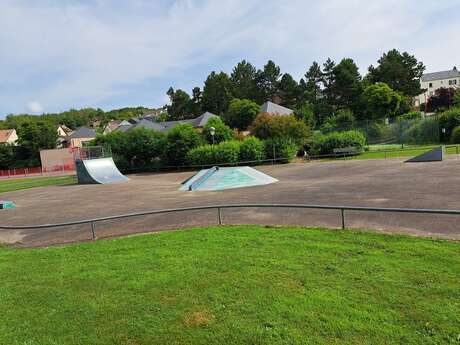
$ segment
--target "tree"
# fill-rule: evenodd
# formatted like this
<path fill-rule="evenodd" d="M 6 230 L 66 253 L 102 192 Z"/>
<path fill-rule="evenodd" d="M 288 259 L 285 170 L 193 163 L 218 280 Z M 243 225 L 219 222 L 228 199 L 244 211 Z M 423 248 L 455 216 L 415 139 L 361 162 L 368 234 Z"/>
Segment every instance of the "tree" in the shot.
<path fill-rule="evenodd" d="M 365 114 L 367 119 L 377 120 L 395 116 L 396 115 L 403 97 L 384 83 L 376 83 L 376 84 L 368 86 L 364 91 L 362 95 L 362 100 Z"/>
<path fill-rule="evenodd" d="M 190 97 L 187 92 L 180 89 L 175 90 L 171 86 L 167 93 L 168 97 L 169 96 L 171 104 L 166 106 L 167 107 L 167 111 L 170 116 L 171 120 L 178 120 L 186 118 L 189 113 Z"/>
<path fill-rule="evenodd" d="M 304 92 L 304 97 L 309 103 L 315 104 L 321 95 L 321 83 L 323 80 L 323 74 L 320 66 L 315 60 L 309 69 L 305 74 L 305 81 L 303 82 L 304 88 L 303 86 Z"/>
<path fill-rule="evenodd" d="M 165 141 L 165 134 L 157 131 L 145 128 L 135 128 L 126 133 L 127 137 L 127 146 L 125 149 L 126 155 L 132 166 L 138 167 L 145 166 L 150 164 L 163 155 L 166 142 Z"/>
<path fill-rule="evenodd" d="M 278 96 L 279 80 L 281 76 L 280 68 L 270 59 L 264 67 L 262 71 L 258 70 L 257 75 L 257 84 L 259 92 L 259 103 L 262 103 L 266 101 L 270 101 L 275 102 Z"/>
<path fill-rule="evenodd" d="M 422 62 L 417 61 L 416 57 L 405 52 L 401 54 L 398 50 L 393 49 L 383 55 L 378 61 L 378 66 L 376 67 L 371 65 L 368 70 L 367 79 L 373 84 L 379 82 L 384 82 L 394 90 L 403 93 L 404 95 L 414 97 L 422 93 L 420 83 L 420 79 L 425 69 L 425 67 Z"/>
<path fill-rule="evenodd" d="M 243 60 L 234 67 L 230 77 L 232 85 L 232 94 L 234 98 L 245 99 L 249 99 L 253 101 L 257 100 L 257 88 L 256 81 L 257 71 L 255 67 L 250 63 L 245 60 Z"/>
<path fill-rule="evenodd" d="M 0 169 L 9 169 L 10 167 L 13 163 L 14 159 L 14 153 L 13 146 L 9 144 L 0 144 Z"/>
<path fill-rule="evenodd" d="M 213 71 L 207 78 L 204 84 L 203 94 L 202 99 L 202 106 L 203 110 L 211 112 L 220 115 L 226 112 L 229 103 L 232 98 L 231 94 L 232 84 L 230 79 L 227 74 L 223 72 L 217 73 Z"/>
<path fill-rule="evenodd" d="M 261 139 L 266 139 L 283 138 L 293 140 L 299 147 L 305 144 L 310 136 L 310 129 L 303 121 L 299 120 L 293 115 L 288 116 L 284 115 L 274 115 L 266 113 L 260 113 L 250 128 L 251 134 Z"/>
<path fill-rule="evenodd" d="M 353 129 L 355 121 L 354 115 L 352 111 L 348 109 L 341 109 L 334 115 L 328 118 L 325 122 L 321 128 L 323 132 L 340 131 L 347 131 Z"/>
<path fill-rule="evenodd" d="M 435 94 L 428 99 L 427 104 L 428 111 L 435 112 L 440 110 L 444 110 L 449 108 L 453 105 L 454 101 L 455 95 L 456 90 L 452 88 L 440 88 L 435 90 Z"/>
<path fill-rule="evenodd" d="M 331 102 L 337 109 L 346 108 L 354 110 L 357 106 L 360 96 L 362 92 L 361 77 L 357 66 L 352 59 L 345 58 L 333 68 L 332 73 L 333 82 L 330 87 L 331 97 Z"/>
<path fill-rule="evenodd" d="M 240 130 L 245 130 L 253 122 L 257 115 L 260 111 L 260 107 L 254 102 L 250 100 L 244 99 L 243 100 L 237 99 L 233 99 L 230 103 L 228 110 L 225 114 L 224 117 L 225 122 L 232 128 L 237 128 Z"/>
<path fill-rule="evenodd" d="M 230 140 L 234 139 L 234 134 L 231 128 L 224 124 L 222 120 L 218 116 L 210 119 L 204 127 L 202 132 L 205 139 L 207 143 L 212 144 Z M 209 133 L 212 126 L 215 132 L 214 137 Z"/>
<path fill-rule="evenodd" d="M 456 107 L 460 107 L 460 88 L 457 88 L 455 92 L 453 98 L 453 105 Z"/>
<path fill-rule="evenodd" d="M 167 134 L 164 155 L 166 162 L 170 165 L 183 165 L 185 162 L 186 155 L 188 151 L 202 144 L 203 142 L 200 135 L 197 132 L 191 125 L 187 124 L 179 125 L 172 128 Z"/>
<path fill-rule="evenodd" d="M 294 108 L 299 100 L 300 95 L 300 91 L 299 86 L 296 80 L 289 74 L 285 73 L 282 77 L 279 83 L 279 96 L 281 100 L 281 105 L 290 108 Z"/>
<path fill-rule="evenodd" d="M 331 103 L 333 98 L 333 86 L 335 82 L 334 74 L 335 62 L 329 58 L 328 58 L 324 64 L 323 65 L 322 80 L 323 88 L 323 92 L 328 102 Z"/>
<path fill-rule="evenodd" d="M 314 106 L 307 102 L 302 104 L 294 110 L 294 115 L 295 113 L 296 118 L 301 120 L 305 123 L 311 128 L 313 129 L 314 128 L 316 123 L 314 110 Z"/>
<path fill-rule="evenodd" d="M 20 147 L 21 159 L 40 159 L 39 151 L 43 149 L 55 149 L 57 142 L 57 132 L 54 124 L 46 121 L 37 121 L 33 122 L 23 123 L 17 128 L 18 140 L 18 144 Z"/>
<path fill-rule="evenodd" d="M 192 97 L 190 101 L 189 102 L 188 109 L 190 114 L 194 117 L 200 116 L 203 112 L 202 105 L 202 93 L 200 87 L 196 87 L 192 89 Z"/>

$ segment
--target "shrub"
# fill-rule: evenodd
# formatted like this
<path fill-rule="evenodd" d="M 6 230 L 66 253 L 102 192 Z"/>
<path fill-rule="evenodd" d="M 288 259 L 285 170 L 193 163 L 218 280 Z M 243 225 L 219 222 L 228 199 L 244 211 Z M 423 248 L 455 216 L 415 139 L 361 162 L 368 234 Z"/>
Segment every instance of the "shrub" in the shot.
<path fill-rule="evenodd" d="M 223 141 L 226 141 L 234 139 L 234 133 L 232 129 L 223 123 L 223 121 L 219 118 L 211 118 L 203 128 L 203 136 L 206 142 L 212 145 L 213 141 L 210 131 L 210 127 L 214 127 L 215 131 L 214 140 L 215 143 L 219 143 Z"/>
<path fill-rule="evenodd" d="M 439 121 L 435 118 L 427 118 L 418 121 L 414 121 L 410 126 L 404 133 L 404 141 L 401 140 L 400 142 L 406 142 L 412 144 L 419 144 L 438 143 L 440 138 L 439 137 Z"/>
<path fill-rule="evenodd" d="M 460 144 L 460 126 L 458 126 L 453 129 L 452 134 L 450 139 L 451 143 L 456 144 Z"/>
<path fill-rule="evenodd" d="M 7 144 L 0 144 L 0 169 L 7 169 L 13 164 L 14 160 L 14 154 L 13 145 Z"/>
<path fill-rule="evenodd" d="M 239 161 L 257 161 L 265 159 L 264 142 L 255 137 L 248 137 L 243 141 L 241 142 L 240 149 L 240 154 Z"/>
<path fill-rule="evenodd" d="M 167 133 L 165 149 L 164 153 L 164 157 L 166 161 L 169 165 L 181 165 L 185 163 L 186 156 L 189 151 L 194 148 L 202 144 L 203 142 L 201 137 L 191 125 L 187 124 L 179 125 L 174 127 Z"/>
<path fill-rule="evenodd" d="M 445 134 L 444 132 L 442 138 L 444 142 L 449 140 L 451 136 L 452 132 L 454 128 L 460 125 L 460 108 L 453 108 L 440 114 L 439 121 L 439 126 L 441 129 L 445 129 Z"/>
<path fill-rule="evenodd" d="M 241 143 L 238 141 L 226 141 L 214 146 L 214 158 L 216 164 L 231 163 L 235 163 L 239 161 L 240 147 Z"/>
<path fill-rule="evenodd" d="M 166 139 L 165 134 L 154 130 L 143 128 L 135 128 L 126 133 L 127 137 L 127 145 L 125 157 L 134 166 L 138 167 L 150 165 L 156 160 L 163 155 L 165 146 Z"/>
<path fill-rule="evenodd" d="M 323 125 L 321 129 L 325 132 L 338 131 L 343 131 L 350 130 L 354 127 L 355 119 L 352 111 L 347 109 L 340 110 L 334 115 L 328 118 Z"/>
<path fill-rule="evenodd" d="M 422 118 L 421 112 L 417 111 L 413 111 L 404 114 L 397 117 L 397 121 L 405 121 L 418 120 Z"/>
<path fill-rule="evenodd" d="M 207 144 L 192 149 L 188 152 L 186 156 L 186 160 L 187 164 L 192 165 L 210 165 L 215 164 L 214 151 L 215 146 Z"/>
<path fill-rule="evenodd" d="M 295 115 L 288 116 L 278 115 L 274 115 L 266 113 L 260 113 L 250 128 L 251 134 L 263 140 L 278 138 L 288 138 L 295 142 L 299 147 L 305 144 L 308 140 L 310 136 L 310 128 L 301 120 L 296 119 Z"/>
<path fill-rule="evenodd" d="M 279 138 L 268 139 L 264 141 L 265 150 L 265 154 L 268 159 L 282 159 L 286 161 L 290 161 L 295 157 L 298 150 L 298 146 L 296 142 L 289 138 L 277 137 Z"/>
<path fill-rule="evenodd" d="M 253 122 L 260 110 L 259 104 L 247 99 L 239 99 L 235 98 L 230 102 L 228 110 L 224 116 L 225 121 L 229 126 L 233 128 L 237 128 L 241 130 L 245 130 Z"/>
<path fill-rule="evenodd" d="M 365 138 L 363 134 L 359 131 L 353 130 L 354 131 L 337 132 L 333 132 L 326 134 L 319 134 L 314 136 L 310 151 L 310 154 L 315 155 L 332 154 L 334 149 L 338 148 L 355 147 L 358 151 L 362 151 L 365 143 Z"/>
<path fill-rule="evenodd" d="M 216 164 L 237 163 L 239 159 L 240 148 L 241 142 L 237 141 L 226 141 L 220 143 L 216 145 L 203 145 L 190 150 L 187 154 L 187 164 L 194 165 L 211 165 Z"/>

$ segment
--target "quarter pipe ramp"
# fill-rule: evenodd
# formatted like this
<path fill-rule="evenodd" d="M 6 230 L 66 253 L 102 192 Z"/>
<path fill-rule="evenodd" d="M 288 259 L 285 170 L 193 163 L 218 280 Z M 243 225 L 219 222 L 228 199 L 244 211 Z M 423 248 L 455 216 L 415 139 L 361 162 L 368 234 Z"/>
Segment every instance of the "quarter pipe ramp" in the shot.
<path fill-rule="evenodd" d="M 82 160 L 76 160 L 77 179 L 79 184 L 106 184 L 113 183 L 122 182 L 130 180 L 120 172 L 116 166 L 112 158 L 98 158 L 100 159 Z"/>

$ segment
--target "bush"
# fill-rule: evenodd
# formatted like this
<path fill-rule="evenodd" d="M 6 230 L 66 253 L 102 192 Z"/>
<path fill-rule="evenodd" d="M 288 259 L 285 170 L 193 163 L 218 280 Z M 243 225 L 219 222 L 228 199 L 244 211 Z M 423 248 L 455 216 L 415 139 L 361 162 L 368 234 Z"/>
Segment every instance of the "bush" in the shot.
<path fill-rule="evenodd" d="M 194 165 L 208 165 L 233 163 L 237 163 L 239 159 L 240 148 L 241 142 L 237 141 L 226 141 L 220 143 L 216 145 L 203 145 L 190 150 L 187 154 L 187 164 Z"/>
<path fill-rule="evenodd" d="M 404 114 L 397 117 L 397 121 L 405 121 L 418 120 L 422 118 L 421 112 L 416 111 L 412 111 Z"/>
<path fill-rule="evenodd" d="M 460 144 L 460 126 L 458 126 L 453 129 L 452 134 L 450 139 L 451 143 L 456 144 Z"/>
<path fill-rule="evenodd" d="M 399 141 L 413 144 L 423 144 L 438 143 L 440 138 L 439 137 L 439 121 L 435 118 L 427 118 L 419 121 L 414 121 L 407 130 L 404 134 L 404 141 Z"/>
<path fill-rule="evenodd" d="M 240 155 L 239 160 L 244 162 L 245 161 L 257 161 L 265 159 L 264 142 L 255 137 L 248 137 L 243 141 L 241 142 L 240 149 Z"/>
<path fill-rule="evenodd" d="M 215 132 L 214 139 L 214 143 L 219 143 L 225 141 L 231 140 L 235 138 L 234 132 L 231 128 L 224 124 L 220 118 L 211 118 L 203 128 L 203 136 L 206 142 L 213 145 L 213 139 L 210 133 L 210 128 L 214 126 Z"/>
<path fill-rule="evenodd" d="M 443 133 L 442 138 L 441 138 L 443 142 L 447 142 L 450 138 L 452 134 L 453 129 L 458 126 L 460 125 L 460 108 L 453 108 L 440 114 L 439 121 L 439 126 L 441 129 L 445 129 L 445 133 Z"/>
<path fill-rule="evenodd" d="M 14 154 L 13 145 L 7 144 L 0 144 L 0 169 L 7 169 L 13 164 L 14 160 Z"/>
<path fill-rule="evenodd" d="M 191 125 L 187 124 L 179 125 L 172 128 L 167 134 L 166 138 L 166 142 L 164 154 L 164 158 L 168 165 L 183 165 L 185 162 L 187 153 L 192 149 L 201 145 L 203 141 L 201 137 Z"/>
<path fill-rule="evenodd" d="M 355 119 L 352 111 L 347 109 L 340 110 L 334 115 L 328 118 L 323 125 L 321 129 L 325 132 L 338 131 L 343 131 L 350 130 L 354 127 Z"/>
<path fill-rule="evenodd" d="M 315 155 L 332 154 L 334 149 L 338 148 L 355 147 L 358 151 L 362 151 L 365 143 L 365 137 L 360 131 L 352 130 L 354 131 L 337 132 L 333 132 L 326 134 L 319 134 L 314 137 L 310 150 L 310 154 Z"/>
<path fill-rule="evenodd" d="M 282 159 L 286 161 L 290 161 L 295 157 L 298 150 L 298 146 L 296 142 L 289 138 L 283 138 L 277 137 L 279 138 L 268 139 L 264 141 L 265 150 L 265 154 L 268 159 Z"/>
<path fill-rule="evenodd" d="M 266 113 L 260 113 L 250 128 L 251 134 L 263 140 L 278 138 L 288 138 L 295 142 L 298 147 L 303 146 L 308 140 L 310 136 L 310 128 L 301 120 L 296 119 L 294 115 L 289 116 L 281 115 L 274 115 Z"/>
<path fill-rule="evenodd" d="M 210 165 L 215 164 L 214 148 L 217 147 L 212 145 L 206 144 L 192 149 L 187 153 L 186 157 L 186 161 L 188 165 Z"/>

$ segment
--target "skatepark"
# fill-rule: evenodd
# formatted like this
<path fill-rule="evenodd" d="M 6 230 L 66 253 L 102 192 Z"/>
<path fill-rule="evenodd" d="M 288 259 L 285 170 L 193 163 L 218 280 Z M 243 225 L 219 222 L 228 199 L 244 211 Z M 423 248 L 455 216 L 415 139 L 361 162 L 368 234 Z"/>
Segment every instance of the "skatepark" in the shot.
<path fill-rule="evenodd" d="M 138 212 L 184 207 L 225 204 L 257 203 L 262 204 L 308 204 L 439 209 L 460 209 L 460 177 L 458 173 L 460 162 L 456 157 L 447 157 L 444 161 L 404 164 L 404 159 L 370 160 L 352 160 L 260 166 L 256 169 L 279 181 L 265 185 L 224 190 L 184 192 L 180 190 L 181 184 L 197 172 L 182 172 L 130 175 L 128 180 L 121 183 L 54 186 L 4 193 L 3 198 L 13 200 L 18 207 L 2 212 L 2 225 L 33 225 L 66 222 Z M 460 239 L 458 216 L 446 215 L 400 214 L 352 211 L 347 213 L 347 228 L 371 229 L 377 231 L 456 239 Z M 213 209 L 189 212 L 142 216 L 126 219 L 110 220 L 98 223 L 96 231 L 98 238 L 102 238 L 137 233 L 217 224 L 216 213 Z M 333 228 L 340 228 L 340 216 L 337 210 L 274 209 L 230 209 L 223 212 L 223 224 L 253 224 L 323 226 Z M 56 228 L 1 231 L 0 241 L 28 246 L 37 246 L 64 243 L 91 239 L 91 228 L 87 224 Z"/>

